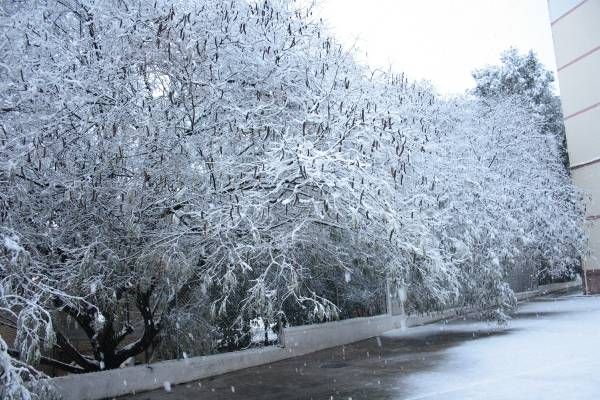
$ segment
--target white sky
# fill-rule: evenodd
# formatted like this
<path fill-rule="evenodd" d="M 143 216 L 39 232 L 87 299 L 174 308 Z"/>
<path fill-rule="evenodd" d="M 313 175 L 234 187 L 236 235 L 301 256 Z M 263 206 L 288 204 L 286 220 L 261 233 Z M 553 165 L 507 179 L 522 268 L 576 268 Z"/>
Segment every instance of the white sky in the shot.
<path fill-rule="evenodd" d="M 512 46 L 524 51 L 534 50 L 544 64 L 556 74 L 553 46 L 546 0 L 320 0 L 319 11 L 338 38 L 347 45 L 357 44 L 360 49 L 359 58 L 374 68 L 386 68 L 390 66 L 397 72 L 404 71 L 411 79 L 426 79 L 432 81 L 441 93 L 459 93 L 475 85 L 470 74 L 473 69 L 498 62 L 500 52 Z"/>

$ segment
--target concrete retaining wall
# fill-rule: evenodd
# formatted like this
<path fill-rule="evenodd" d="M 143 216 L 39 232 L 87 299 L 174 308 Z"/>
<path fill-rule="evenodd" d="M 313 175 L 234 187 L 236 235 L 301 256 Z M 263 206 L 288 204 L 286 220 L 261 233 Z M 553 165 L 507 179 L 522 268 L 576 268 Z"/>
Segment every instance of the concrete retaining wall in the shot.
<path fill-rule="evenodd" d="M 398 316 L 384 315 L 311 325 L 286 328 L 282 336 L 282 347 L 268 347 L 208 356 L 196 357 L 183 360 L 175 360 L 86 374 L 65 376 L 51 379 L 64 400 L 97 400 L 161 388 L 167 382 L 172 385 L 189 382 L 238 370 L 266 364 L 341 345 L 347 344 L 377 336 L 389 330 L 400 328 L 404 324 L 407 328 L 457 316 L 463 310 L 453 309 L 440 312 L 421 315 Z M 542 286 L 535 290 L 516 294 L 520 301 L 552 292 L 569 290 L 581 286 L 581 282 L 568 282 Z"/>
<path fill-rule="evenodd" d="M 582 283 L 580 279 L 577 279 L 576 281 L 556 283 L 540 286 L 534 290 L 518 293 L 516 293 L 517 300 L 521 302 L 526 300 L 544 295 L 549 293 L 562 292 L 567 292 L 571 290 L 580 289 L 582 288 Z"/>
<path fill-rule="evenodd" d="M 69 375 L 51 379 L 63 400 L 97 400 L 156 389 L 164 386 L 166 381 L 172 385 L 189 382 L 238 370 L 266 364 L 292 357 L 285 349 L 277 347 L 262 348 L 201 357 L 195 357 L 183 360 L 164 361 L 151 364 L 77 375 Z"/>
<path fill-rule="evenodd" d="M 301 355 L 333 347 L 351 343 L 376 336 L 386 331 L 401 328 L 404 317 L 400 316 L 379 315 L 374 317 L 355 318 L 347 320 L 330 322 L 319 324 L 285 328 L 282 337 L 282 344 L 284 348 L 294 356 Z"/>

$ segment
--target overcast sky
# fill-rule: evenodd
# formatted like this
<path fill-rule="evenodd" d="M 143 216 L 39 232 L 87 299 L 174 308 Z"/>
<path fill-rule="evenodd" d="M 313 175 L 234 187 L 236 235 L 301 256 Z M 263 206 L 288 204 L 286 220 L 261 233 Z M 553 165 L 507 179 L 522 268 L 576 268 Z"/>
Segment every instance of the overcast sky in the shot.
<path fill-rule="evenodd" d="M 474 86 L 470 73 L 475 68 L 498 62 L 500 51 L 513 46 L 525 51 L 533 49 L 547 67 L 556 73 L 555 61 L 546 0 L 320 0 L 319 12 L 325 18 L 337 37 L 347 45 L 356 43 L 361 50 L 360 58 L 373 67 L 391 67 L 397 72 L 403 71 L 414 79 L 428 79 L 443 93 L 459 93 Z"/>

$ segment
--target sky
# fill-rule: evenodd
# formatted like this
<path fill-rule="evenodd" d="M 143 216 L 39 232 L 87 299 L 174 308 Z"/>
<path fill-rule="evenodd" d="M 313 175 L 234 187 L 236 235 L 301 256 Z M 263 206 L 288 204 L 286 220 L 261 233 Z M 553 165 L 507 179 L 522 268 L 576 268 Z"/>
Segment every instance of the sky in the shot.
<path fill-rule="evenodd" d="M 324 17 L 336 37 L 348 46 L 356 45 L 360 50 L 358 59 L 374 68 L 390 68 L 397 72 L 404 72 L 412 79 L 426 79 L 431 81 L 440 93 L 451 94 L 461 93 L 475 85 L 470 71 L 486 65 L 499 63 L 499 56 L 502 51 L 512 46 L 525 52 L 533 49 L 545 66 L 557 75 L 547 5 L 547 0 L 319 0 L 318 13 Z"/>

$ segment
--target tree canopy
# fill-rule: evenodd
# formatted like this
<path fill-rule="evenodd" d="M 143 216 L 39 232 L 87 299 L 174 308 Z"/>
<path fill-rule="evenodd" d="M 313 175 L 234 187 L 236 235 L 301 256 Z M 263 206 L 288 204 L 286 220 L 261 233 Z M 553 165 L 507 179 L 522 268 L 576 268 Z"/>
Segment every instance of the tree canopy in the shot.
<path fill-rule="evenodd" d="M 483 98 L 496 98 L 506 96 L 521 96 L 532 111 L 542 116 L 545 126 L 544 131 L 555 134 L 558 140 L 564 165 L 568 169 L 569 163 L 566 145 L 566 137 L 560 99 L 555 93 L 553 85 L 555 81 L 553 73 L 544 66 L 532 50 L 525 54 L 521 54 L 516 48 L 510 48 L 501 54 L 499 65 L 492 65 L 475 70 L 473 74 L 476 84 L 474 94 Z"/>

